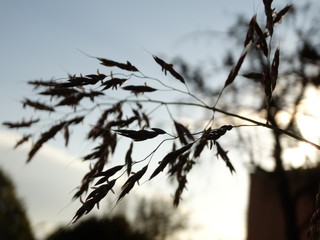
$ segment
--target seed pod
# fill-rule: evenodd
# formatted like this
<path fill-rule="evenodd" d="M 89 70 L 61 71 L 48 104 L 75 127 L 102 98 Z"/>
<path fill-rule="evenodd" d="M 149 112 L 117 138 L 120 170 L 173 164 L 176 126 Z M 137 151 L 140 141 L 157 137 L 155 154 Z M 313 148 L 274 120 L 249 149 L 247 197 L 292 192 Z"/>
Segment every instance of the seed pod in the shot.
<path fill-rule="evenodd" d="M 182 82 L 183 83 L 185 83 L 185 81 L 183 77 L 173 69 L 173 65 L 171 64 L 166 63 L 165 61 L 154 55 L 153 56 L 154 60 L 162 67 L 162 72 L 163 70 L 165 74 L 165 76 L 167 71 L 174 77 L 178 80 Z"/>

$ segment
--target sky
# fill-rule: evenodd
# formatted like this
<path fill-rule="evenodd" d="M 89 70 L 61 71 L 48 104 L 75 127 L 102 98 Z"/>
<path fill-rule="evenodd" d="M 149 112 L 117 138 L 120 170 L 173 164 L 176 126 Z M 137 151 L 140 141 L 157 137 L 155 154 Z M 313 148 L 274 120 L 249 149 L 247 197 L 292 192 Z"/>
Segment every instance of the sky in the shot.
<path fill-rule="evenodd" d="M 95 73 L 97 68 L 101 68 L 96 60 L 85 55 L 81 51 L 93 56 L 103 57 L 122 62 L 128 60 L 139 67 L 144 73 L 155 76 L 163 76 L 159 68 L 153 61 L 149 52 L 169 59 L 179 56 L 191 63 L 207 58 L 219 58 L 228 44 L 225 32 L 236 19 L 236 14 L 241 13 L 249 17 L 263 9 L 259 0 L 177 1 L 145 1 L 102 1 L 67 0 L 46 1 L 34 0 L 24 1 L 10 0 L 12 1 L 0 0 L 0 67 L 1 84 L 0 93 L 0 121 L 19 121 L 24 115 L 32 116 L 35 112 L 23 110 L 20 102 L 24 97 L 33 98 L 34 94 L 26 82 L 32 80 L 64 77 L 68 74 Z M 25 164 L 27 146 L 15 152 L 12 148 L 19 136 L 17 131 L 9 131 L 0 125 L 0 166 L 7 170 L 16 184 L 18 195 L 23 199 L 34 228 L 38 236 L 43 236 L 44 232 L 39 229 L 50 229 L 54 224 L 68 222 L 79 205 L 75 203 L 69 205 L 73 189 L 77 186 L 86 169 L 77 159 L 89 150 L 87 146 L 80 141 L 69 149 L 62 148 L 61 140 L 50 142 L 29 165 Z M 185 206 L 193 211 L 197 224 L 203 225 L 194 231 L 198 239 L 227 239 L 242 240 L 245 235 L 245 215 L 248 186 L 247 172 L 241 163 L 236 163 L 238 174 L 232 177 L 221 161 L 212 162 L 200 165 L 198 171 L 209 171 L 201 176 L 195 173 L 191 177 L 186 197 Z M 212 30 L 221 33 L 213 38 L 195 37 L 194 33 L 202 32 Z M 226 226 L 231 223 L 236 228 L 232 233 Z M 278 4 L 285 5 L 288 1 L 278 0 Z M 220 209 L 225 205 L 229 205 L 228 209 Z M 211 190 L 207 192 L 207 185 Z"/>

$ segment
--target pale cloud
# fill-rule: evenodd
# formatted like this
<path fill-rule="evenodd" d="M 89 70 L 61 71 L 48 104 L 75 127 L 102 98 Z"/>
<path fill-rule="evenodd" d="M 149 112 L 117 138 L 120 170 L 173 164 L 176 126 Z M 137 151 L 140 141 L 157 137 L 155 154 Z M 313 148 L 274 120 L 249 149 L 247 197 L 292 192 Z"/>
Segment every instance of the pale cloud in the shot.
<path fill-rule="evenodd" d="M 32 143 L 26 143 L 16 150 L 12 149 L 16 142 L 21 136 L 12 132 L 0 130 L 0 167 L 5 170 L 7 174 L 11 177 L 15 185 L 17 194 L 23 201 L 32 225 L 37 237 L 40 238 L 44 236 L 58 224 L 66 223 L 71 220 L 79 205 L 79 201 L 71 202 L 72 197 L 74 193 L 74 189 L 79 185 L 83 176 L 88 168 L 78 157 L 70 154 L 65 151 L 47 144 L 37 153 L 32 161 L 28 164 L 24 163 L 26 159 Z"/>
<path fill-rule="evenodd" d="M 69 166 L 73 168 L 76 168 L 80 170 L 85 171 L 88 169 L 88 165 L 78 159 L 81 157 L 75 156 L 67 152 L 67 150 L 63 150 L 56 147 L 54 147 L 48 144 L 44 144 L 43 146 L 36 155 L 40 155 L 45 158 L 51 158 L 58 163 L 62 164 L 65 166 Z M 23 136 L 13 132 L 0 129 L 0 146 L 5 148 L 12 149 L 17 142 L 18 140 L 22 138 L 22 137 Z M 16 148 L 20 152 L 25 152 L 25 156 L 27 156 L 27 152 L 29 151 L 32 146 L 31 142 L 29 141 Z"/>

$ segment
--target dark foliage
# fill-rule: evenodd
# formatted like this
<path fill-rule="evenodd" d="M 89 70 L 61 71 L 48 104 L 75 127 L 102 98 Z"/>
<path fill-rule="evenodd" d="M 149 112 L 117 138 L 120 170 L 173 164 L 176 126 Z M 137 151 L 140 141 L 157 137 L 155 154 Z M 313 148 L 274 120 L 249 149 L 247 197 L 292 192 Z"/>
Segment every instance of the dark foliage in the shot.
<path fill-rule="evenodd" d="M 116 240 L 149 240 L 146 235 L 137 231 L 133 230 L 126 218 L 122 216 L 114 216 L 116 217 L 109 218 L 99 219 L 92 217 L 86 220 L 80 222 L 71 229 L 65 230 L 62 227 L 45 239 L 49 240 L 88 240 L 86 239 L 95 240 L 105 240 L 109 239 Z"/>
<path fill-rule="evenodd" d="M 15 189 L 10 179 L 6 176 L 4 172 L 0 169 L 0 222 L 0 238 L 4 240 L 9 240 L 13 239 L 22 240 L 31 240 L 35 239 L 33 235 L 31 227 L 24 208 L 20 199 L 17 198 L 16 194 Z"/>

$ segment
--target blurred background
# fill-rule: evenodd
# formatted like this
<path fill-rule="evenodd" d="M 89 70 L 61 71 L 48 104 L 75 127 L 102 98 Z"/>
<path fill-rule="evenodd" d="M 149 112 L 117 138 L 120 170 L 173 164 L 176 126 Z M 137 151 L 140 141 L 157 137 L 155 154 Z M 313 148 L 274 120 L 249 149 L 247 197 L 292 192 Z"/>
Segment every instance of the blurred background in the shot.
<path fill-rule="evenodd" d="M 0 126 L 0 167 L 3 173 L 0 196 L 0 225 L 9 226 L 0 236 L 10 236 L 11 232 L 22 232 L 21 236 L 6 239 L 72 239 L 87 236 L 84 229 L 89 229 L 91 239 L 102 239 L 107 236 L 117 239 L 241 239 L 306 239 L 308 226 L 315 207 L 315 196 L 318 192 L 319 174 L 319 153 L 313 146 L 292 139 L 278 132 L 256 127 L 242 127 L 225 136 L 222 141 L 236 170 L 232 176 L 222 159 L 217 159 L 214 151 L 208 151 L 189 174 L 187 189 L 178 208 L 172 208 L 172 187 L 164 174 L 154 181 L 143 184 L 131 193 L 129 197 L 114 209 L 114 199 L 106 199 L 99 210 L 95 210 L 68 231 L 63 231 L 82 203 L 71 200 L 84 175 L 88 169 L 88 164 L 80 159 L 91 150 L 93 144 L 86 142 L 83 133 L 91 127 L 85 123 L 73 130 L 68 148 L 64 147 L 63 136 L 58 136 L 43 147 L 30 163 L 25 162 L 31 146 L 30 142 L 16 149 L 12 149 L 24 132 Z M 88 74 L 106 71 L 97 60 L 86 55 L 111 59 L 122 62 L 130 61 L 146 75 L 161 79 L 165 77 L 149 53 L 154 54 L 174 64 L 176 70 L 182 74 L 187 81 L 192 92 L 210 105 L 214 104 L 232 67 L 240 56 L 249 21 L 255 13 L 261 26 L 265 23 L 263 2 L 258 0 L 235 0 L 191 2 L 153 1 L 125 2 L 101 1 L 0 1 L 1 35 L 0 58 L 2 85 L 0 89 L 1 122 L 27 120 L 39 113 L 32 109 L 22 107 L 21 101 L 25 98 L 40 100 L 26 81 L 63 78 L 71 74 Z M 276 0 L 273 4 L 279 11 L 288 4 L 294 4 L 293 8 L 276 27 L 272 42 L 273 46 L 281 48 L 281 61 L 277 88 L 274 93 L 271 106 L 272 116 L 266 116 L 264 93 L 259 79 L 245 76 L 249 73 L 261 72 L 265 63 L 258 51 L 254 51 L 246 61 L 234 85 L 226 90 L 218 105 L 220 108 L 264 122 L 268 119 L 272 124 L 319 144 L 318 124 L 320 113 L 318 108 L 320 79 L 319 20 L 319 3 L 315 0 L 303 3 L 295 1 Z M 172 108 L 172 112 L 179 121 L 192 127 L 210 116 L 204 113 Z M 217 125 L 230 124 L 239 125 L 245 122 L 218 115 Z M 44 120 L 43 125 L 33 130 L 40 133 L 44 131 L 54 116 L 40 113 Z M 154 116 L 159 127 L 166 127 L 161 112 Z M 89 116 L 93 125 L 98 115 Z M 140 145 L 139 149 L 143 155 L 144 146 Z"/>

